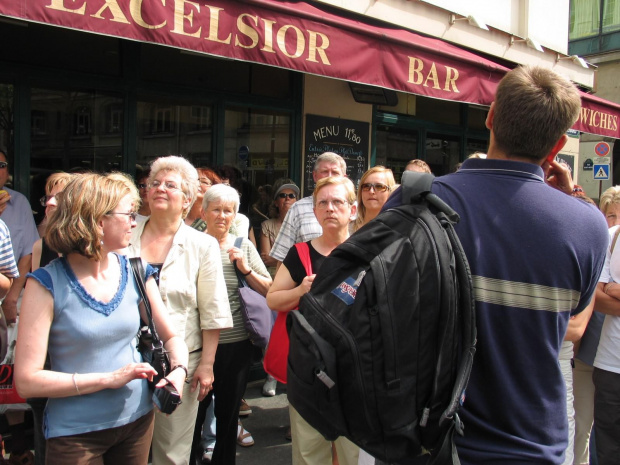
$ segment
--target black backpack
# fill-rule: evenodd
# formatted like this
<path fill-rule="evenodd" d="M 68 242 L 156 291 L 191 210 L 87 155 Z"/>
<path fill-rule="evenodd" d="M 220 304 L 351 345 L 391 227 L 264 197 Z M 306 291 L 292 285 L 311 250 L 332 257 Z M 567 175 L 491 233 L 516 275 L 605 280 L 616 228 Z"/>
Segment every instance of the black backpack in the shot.
<path fill-rule="evenodd" d="M 307 422 L 329 440 L 344 436 L 378 459 L 389 462 L 448 464 L 459 462 L 453 440 L 454 429 L 462 435 L 463 427 L 457 415 L 469 377 L 475 351 L 475 313 L 469 265 L 453 227 L 459 216 L 434 194 L 429 193 L 433 175 L 404 172 L 402 191 L 402 205 L 383 212 L 340 245 L 325 259 L 314 281 L 310 292 L 300 299 L 299 311 L 291 311 L 287 321 L 290 340 L 287 399 Z"/>

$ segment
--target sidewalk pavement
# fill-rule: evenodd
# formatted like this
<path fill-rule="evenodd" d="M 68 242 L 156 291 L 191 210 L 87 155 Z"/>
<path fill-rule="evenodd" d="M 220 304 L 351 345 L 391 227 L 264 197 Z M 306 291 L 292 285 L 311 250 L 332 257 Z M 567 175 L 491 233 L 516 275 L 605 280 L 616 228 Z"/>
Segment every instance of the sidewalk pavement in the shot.
<path fill-rule="evenodd" d="M 262 391 L 263 379 L 249 384 L 244 397 L 252 409 L 252 413 L 248 416 L 242 418 L 243 427 L 252 434 L 255 444 L 250 447 L 243 447 L 237 446 L 236 465 L 291 465 L 291 442 L 285 439 L 289 424 L 288 402 L 286 395 L 286 385 L 278 383 L 275 397 L 262 397 Z"/>

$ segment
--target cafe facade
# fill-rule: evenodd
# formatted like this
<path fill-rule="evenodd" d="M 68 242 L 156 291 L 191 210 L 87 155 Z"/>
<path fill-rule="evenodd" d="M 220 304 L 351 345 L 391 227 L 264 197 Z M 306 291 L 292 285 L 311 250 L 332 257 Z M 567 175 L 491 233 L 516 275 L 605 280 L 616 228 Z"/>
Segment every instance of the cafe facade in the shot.
<path fill-rule="evenodd" d="M 296 180 L 307 194 L 312 188 L 311 172 L 314 159 L 323 151 L 334 151 L 346 158 L 349 176 L 356 181 L 368 167 L 379 163 L 392 168 L 398 178 L 410 158 L 425 159 L 437 175 L 446 173 L 473 152 L 486 150 L 488 134 L 483 122 L 501 76 L 518 63 L 358 13 L 323 2 L 259 0 L 236 1 L 210 0 L 9 0 L 0 4 L 0 144 L 8 149 L 13 187 L 35 199 L 40 197 L 45 178 L 51 171 L 84 169 L 102 171 L 120 170 L 131 174 L 160 155 L 181 154 L 197 166 L 233 165 L 256 187 L 286 175 Z M 620 137 L 620 107 L 589 94 L 584 85 L 582 115 L 574 128 L 573 163 L 578 165 L 578 136 L 581 131 L 612 138 Z"/>

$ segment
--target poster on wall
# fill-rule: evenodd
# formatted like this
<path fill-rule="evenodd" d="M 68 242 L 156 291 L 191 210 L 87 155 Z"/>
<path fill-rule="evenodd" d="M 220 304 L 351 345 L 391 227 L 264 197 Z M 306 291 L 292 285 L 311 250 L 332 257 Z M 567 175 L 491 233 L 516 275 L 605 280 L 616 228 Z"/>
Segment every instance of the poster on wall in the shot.
<path fill-rule="evenodd" d="M 308 114 L 306 118 L 306 122 L 303 173 L 303 196 L 311 195 L 315 185 L 312 175 L 316 158 L 325 152 L 333 152 L 343 157 L 347 165 L 347 175 L 357 187 L 362 175 L 367 169 L 369 162 L 369 123 L 351 120 L 314 115 Z"/>

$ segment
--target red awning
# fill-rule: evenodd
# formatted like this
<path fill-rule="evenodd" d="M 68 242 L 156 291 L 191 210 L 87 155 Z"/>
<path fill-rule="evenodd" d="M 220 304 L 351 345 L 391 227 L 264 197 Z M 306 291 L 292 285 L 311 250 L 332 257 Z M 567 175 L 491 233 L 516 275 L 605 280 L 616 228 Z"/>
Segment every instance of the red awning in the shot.
<path fill-rule="evenodd" d="M 508 68 L 441 40 L 427 37 L 406 30 L 362 22 L 335 14 L 300 1 L 247 0 L 243 2 L 227 0 L 5 0 L 0 3 L 0 15 L 146 42 L 161 44 L 217 56 L 269 65 L 441 99 L 485 105 L 490 105 L 497 85 Z M 619 106 L 584 94 L 584 111 L 575 129 L 620 138 L 618 126 Z"/>

